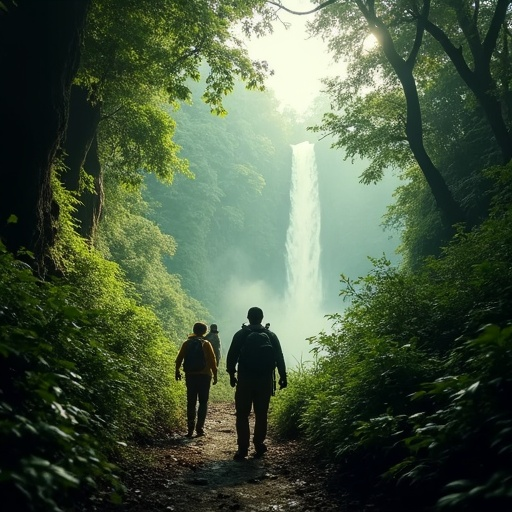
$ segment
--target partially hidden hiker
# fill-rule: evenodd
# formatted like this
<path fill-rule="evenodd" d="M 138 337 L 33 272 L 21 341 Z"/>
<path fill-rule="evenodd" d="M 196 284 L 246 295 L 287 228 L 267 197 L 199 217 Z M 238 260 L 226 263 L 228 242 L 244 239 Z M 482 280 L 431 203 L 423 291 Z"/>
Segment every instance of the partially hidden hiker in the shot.
<path fill-rule="evenodd" d="M 217 324 L 211 324 L 210 329 L 208 333 L 205 337 L 211 344 L 213 348 L 216 357 L 217 367 L 220 365 L 221 353 L 221 340 L 220 338 Z"/>
<path fill-rule="evenodd" d="M 206 324 L 199 322 L 193 325 L 193 332 L 182 345 L 176 359 L 176 370 L 175 377 L 177 381 L 182 379 L 180 369 L 182 362 L 185 375 L 185 380 L 187 392 L 187 437 L 192 437 L 195 429 L 197 436 L 205 436 L 204 427 L 208 405 L 210 386 L 213 378 L 213 385 L 217 384 L 217 369 L 216 358 L 212 346 L 209 341 L 205 340 L 204 336 L 208 329 Z M 197 412 L 197 424 L 196 421 L 196 405 L 199 401 Z"/>
<path fill-rule="evenodd" d="M 234 456 L 234 460 L 242 460 L 247 457 L 250 444 L 250 435 L 249 416 L 253 407 L 255 417 L 253 440 L 256 456 L 262 456 L 267 450 L 265 443 L 267 433 L 268 411 L 271 397 L 274 393 L 275 371 L 276 366 L 279 374 L 279 385 L 281 390 L 287 386 L 286 367 L 280 342 L 276 334 L 262 326 L 263 312 L 259 307 L 251 307 L 246 315 L 250 325 L 244 325 L 234 335 L 227 356 L 227 371 L 230 376 L 230 385 L 235 388 L 236 428 L 238 449 Z"/>

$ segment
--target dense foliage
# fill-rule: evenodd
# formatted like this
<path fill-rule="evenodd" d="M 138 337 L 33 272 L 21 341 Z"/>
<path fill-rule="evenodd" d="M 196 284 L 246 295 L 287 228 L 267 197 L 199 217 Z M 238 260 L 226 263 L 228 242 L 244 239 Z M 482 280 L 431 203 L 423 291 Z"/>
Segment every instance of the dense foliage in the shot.
<path fill-rule="evenodd" d="M 68 266 L 64 277 L 43 283 L 33 276 L 30 267 L 16 260 L 1 247 L 1 298 L 2 310 L 0 330 L 1 419 L 0 423 L 2 456 L 1 483 L 2 496 L 8 497 L 22 510 L 59 510 L 70 505 L 82 493 L 88 494 L 99 482 L 109 482 L 117 497 L 121 487 L 111 462 L 124 443 L 156 434 L 179 423 L 182 414 L 178 405 L 182 398 L 181 390 L 171 384 L 176 347 L 165 335 L 155 314 L 132 299 L 131 286 L 124 279 L 117 265 L 105 261 L 97 252 L 86 247 L 83 241 L 75 240 L 81 249 L 67 247 Z"/>
<path fill-rule="evenodd" d="M 402 252 L 410 265 L 420 264 L 423 257 L 437 252 L 453 235 L 451 224 L 464 222 L 469 228 L 487 218 L 489 202 L 489 183 L 481 171 L 488 166 L 509 162 L 511 145 L 509 80 L 511 63 L 508 48 L 510 41 L 510 2 L 506 0 L 473 3 L 462 0 L 454 2 L 427 0 L 390 2 L 357 0 L 326 2 L 311 24 L 311 30 L 325 38 L 335 59 L 347 61 L 347 76 L 333 77 L 325 82 L 334 105 L 314 130 L 334 135 L 333 147 L 346 149 L 348 157 L 358 155 L 369 159 L 369 164 L 360 177 L 366 183 L 378 182 L 390 168 L 400 169 L 406 182 L 397 192 L 398 200 L 389 217 L 389 221 L 404 228 L 405 236 Z"/>
<path fill-rule="evenodd" d="M 105 217 L 99 228 L 96 242 L 96 246 L 105 258 L 116 262 L 122 270 L 125 277 L 132 285 L 140 302 L 153 310 L 160 320 L 167 335 L 174 340 L 185 339 L 192 325 L 199 318 L 207 320 L 210 315 L 203 305 L 189 296 L 183 289 L 180 275 L 169 273 L 165 265 L 166 260 L 174 255 L 176 248 L 176 242 L 171 236 L 163 233 L 157 224 L 148 219 L 148 207 L 137 192 L 127 190 L 115 181 L 107 178 L 105 184 L 105 192 L 106 198 Z"/>
<path fill-rule="evenodd" d="M 313 340 L 318 356 L 314 366 L 295 373 L 287 393 L 280 396 L 274 408 L 277 429 L 283 434 L 301 434 L 317 448 L 343 461 L 346 475 L 353 474 L 363 487 L 382 477 L 393 483 L 400 500 L 410 498 L 434 505 L 440 510 L 449 507 L 459 510 L 506 510 L 510 505 L 512 440 L 511 436 L 512 416 L 507 400 L 511 390 L 512 336 L 511 214 L 509 195 L 509 166 L 492 172 L 502 191 L 490 218 L 470 233 L 461 233 L 436 257 L 431 257 L 415 272 L 393 267 L 383 259 L 374 262 L 374 271 L 355 281 L 345 278 L 342 293 L 351 302 L 344 315 L 333 315 L 333 333 L 320 335 Z"/>

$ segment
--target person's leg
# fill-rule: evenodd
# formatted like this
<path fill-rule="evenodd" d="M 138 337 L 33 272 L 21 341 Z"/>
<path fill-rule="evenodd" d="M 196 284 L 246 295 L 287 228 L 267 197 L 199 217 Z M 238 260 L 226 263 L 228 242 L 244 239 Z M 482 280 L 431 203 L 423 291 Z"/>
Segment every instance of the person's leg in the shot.
<path fill-rule="evenodd" d="M 272 378 L 260 378 L 258 384 L 257 390 L 254 394 L 254 407 L 255 421 L 253 441 L 257 454 L 261 455 L 266 452 L 266 447 L 264 443 L 267 434 L 268 418 L 268 411 L 273 388 L 273 383 Z"/>
<path fill-rule="evenodd" d="M 211 377 L 207 375 L 198 375 L 198 396 L 199 404 L 197 414 L 197 418 L 196 431 L 198 435 L 204 435 L 204 426 L 207 413 L 208 404 L 210 387 L 211 383 Z"/>
<path fill-rule="evenodd" d="M 235 393 L 236 421 L 237 442 L 238 448 L 237 456 L 243 457 L 247 456 L 250 440 L 249 417 L 252 405 L 252 389 L 250 381 L 242 378 L 238 381 Z"/>
<path fill-rule="evenodd" d="M 187 436 L 192 436 L 194 430 L 196 414 L 196 405 L 198 393 L 197 379 L 197 375 L 186 375 L 187 402 Z"/>

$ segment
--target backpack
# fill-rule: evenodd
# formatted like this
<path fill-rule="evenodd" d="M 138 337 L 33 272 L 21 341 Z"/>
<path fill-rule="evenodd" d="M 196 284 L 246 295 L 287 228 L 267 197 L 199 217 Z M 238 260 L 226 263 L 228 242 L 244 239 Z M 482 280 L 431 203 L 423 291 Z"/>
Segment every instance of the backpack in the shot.
<path fill-rule="evenodd" d="M 267 333 L 263 331 L 251 331 L 243 343 L 238 360 L 238 365 L 241 370 L 255 376 L 259 376 L 270 375 L 276 367 L 276 356 L 274 348 Z"/>
<path fill-rule="evenodd" d="M 204 354 L 203 345 L 203 340 L 200 338 L 191 338 L 188 343 L 187 349 L 185 355 L 183 364 L 183 368 L 185 372 L 198 372 L 202 370 L 206 367 L 206 359 Z"/>

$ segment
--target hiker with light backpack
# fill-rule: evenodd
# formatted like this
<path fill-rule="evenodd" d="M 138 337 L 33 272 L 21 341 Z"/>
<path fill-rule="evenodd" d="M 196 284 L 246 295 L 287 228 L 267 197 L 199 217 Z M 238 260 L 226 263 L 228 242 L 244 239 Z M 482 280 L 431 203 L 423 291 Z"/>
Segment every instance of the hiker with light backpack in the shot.
<path fill-rule="evenodd" d="M 185 380 L 187 391 L 187 432 L 186 437 L 192 437 L 195 429 L 197 436 L 205 436 L 204 427 L 208 405 L 210 386 L 217 384 L 217 366 L 215 353 L 210 342 L 203 338 L 209 327 L 201 321 L 193 325 L 193 332 L 182 345 L 176 359 L 176 370 L 175 377 L 178 382 L 182 379 L 180 368 L 183 362 L 183 369 L 185 373 Z M 199 401 L 197 412 L 197 423 L 196 420 L 196 405 Z"/>
<path fill-rule="evenodd" d="M 274 393 L 275 385 L 275 368 L 279 374 L 279 385 L 281 390 L 287 386 L 286 368 L 281 346 L 277 335 L 262 325 L 263 311 L 258 307 L 251 307 L 246 315 L 250 325 L 244 325 L 234 335 L 227 356 L 227 371 L 230 376 L 230 385 L 235 388 L 236 428 L 238 449 L 234 456 L 234 460 L 244 460 L 248 454 L 250 443 L 249 415 L 253 408 L 255 419 L 254 430 L 252 439 L 256 456 L 262 456 L 267 450 L 265 443 L 268 421 L 268 411 L 271 397 Z"/>
<path fill-rule="evenodd" d="M 217 366 L 219 366 L 221 357 L 221 340 L 220 338 L 217 324 L 211 324 L 208 334 L 206 334 L 205 339 L 209 341 L 211 344 L 215 353 Z"/>

